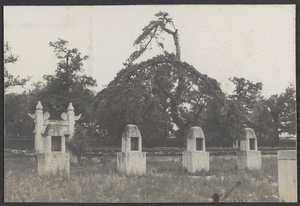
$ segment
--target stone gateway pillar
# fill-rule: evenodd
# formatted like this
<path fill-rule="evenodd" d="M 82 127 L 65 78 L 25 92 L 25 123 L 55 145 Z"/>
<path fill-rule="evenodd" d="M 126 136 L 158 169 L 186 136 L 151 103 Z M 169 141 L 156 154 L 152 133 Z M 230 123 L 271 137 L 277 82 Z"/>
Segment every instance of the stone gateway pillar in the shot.
<path fill-rule="evenodd" d="M 283 151 L 278 151 L 278 175 L 279 197 L 279 201 L 282 202 L 297 202 L 297 151 L 293 150 L 281 150 Z"/>
<path fill-rule="evenodd" d="M 197 171 L 205 170 L 203 171 L 209 171 L 209 152 L 206 152 L 205 145 L 205 137 L 201 127 L 195 126 L 190 128 L 187 138 L 187 151 L 183 152 L 182 157 L 182 167 L 186 169 L 190 172 L 194 173 Z"/>
<path fill-rule="evenodd" d="M 36 106 L 36 110 L 34 114 L 27 113 L 33 119 L 34 119 L 35 124 L 35 128 L 34 133 L 35 134 L 34 141 L 34 148 L 36 152 L 41 152 L 43 149 L 42 138 L 42 134 L 44 119 L 45 119 L 49 118 L 49 113 L 45 112 L 47 113 L 43 114 L 43 108 L 40 101 L 38 101 L 38 103 Z M 45 118 L 44 117 L 45 115 Z"/>
<path fill-rule="evenodd" d="M 35 149 L 37 157 L 37 170 L 39 175 L 49 174 L 64 173 L 68 175 L 70 172 L 70 153 L 66 153 L 66 139 L 73 135 L 74 131 L 74 127 L 75 121 L 79 119 L 81 115 L 77 116 L 74 116 L 74 109 L 71 102 L 68 108 L 68 113 L 61 113 L 62 120 L 50 120 L 50 114 L 47 112 L 43 113 L 43 109 L 40 100 L 37 105 L 35 114 L 29 114 L 35 121 Z"/>
<path fill-rule="evenodd" d="M 146 153 L 142 151 L 142 140 L 140 132 L 137 126 L 135 125 L 127 125 L 122 135 L 122 141 L 121 152 L 117 152 L 117 167 L 119 172 L 127 174 L 145 174 L 146 172 Z"/>
<path fill-rule="evenodd" d="M 261 169 L 261 151 L 258 151 L 257 144 L 257 138 L 253 129 L 249 128 L 245 128 L 244 131 L 243 137 L 240 141 L 240 151 L 238 152 L 237 167 L 239 170 L 244 169 L 251 169 L 249 170 L 256 169 Z"/>

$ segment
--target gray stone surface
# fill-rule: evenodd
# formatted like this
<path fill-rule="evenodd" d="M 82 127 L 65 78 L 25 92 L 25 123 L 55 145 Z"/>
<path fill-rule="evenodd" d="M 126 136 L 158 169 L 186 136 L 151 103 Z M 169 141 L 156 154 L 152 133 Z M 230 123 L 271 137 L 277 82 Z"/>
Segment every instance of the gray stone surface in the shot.
<path fill-rule="evenodd" d="M 285 202 L 297 202 L 297 152 L 291 150 L 287 151 L 281 150 L 283 151 L 278 151 L 278 178 L 279 194 L 279 198 L 280 202 L 284 201 Z"/>
<path fill-rule="evenodd" d="M 81 116 L 82 115 L 75 116 L 74 109 L 72 103 L 70 103 L 68 109 L 67 113 L 62 113 L 61 116 L 62 120 L 50 120 L 50 114 L 47 112 L 43 113 L 43 108 L 40 101 L 38 101 L 35 114 L 29 114 L 30 117 L 35 120 L 35 131 L 34 129 L 35 137 L 35 151 L 38 153 L 46 152 L 50 152 L 49 148 L 51 148 L 51 140 L 49 140 L 49 137 L 54 136 L 61 136 L 65 138 L 67 137 L 71 139 L 74 133 L 74 129 L 75 121 L 79 120 Z M 62 148 L 63 151 L 66 148 Z"/>
<path fill-rule="evenodd" d="M 238 152 L 237 165 L 237 169 L 241 170 L 246 169 L 253 170 L 257 169 L 261 169 L 261 151 L 240 151 Z"/>
<path fill-rule="evenodd" d="M 144 152 L 121 152 L 117 153 L 117 167 L 119 171 L 119 172 L 127 174 L 135 174 L 139 175 L 147 173 L 146 172 L 146 153 Z"/>
<path fill-rule="evenodd" d="M 75 116 L 74 109 L 72 103 L 69 104 L 67 113 L 62 113 L 61 116 L 62 120 L 50 120 L 50 114 L 47 112 L 43 113 L 43 109 L 40 100 L 37 105 L 35 114 L 29 114 L 29 116 L 35 120 L 35 150 L 37 154 L 37 162 L 38 174 L 41 175 L 62 173 L 69 174 L 70 172 L 70 153 L 66 153 L 66 138 L 71 139 L 74 134 L 74 125 L 76 120 L 80 119 L 81 115 Z"/>
<path fill-rule="evenodd" d="M 122 135 L 122 139 L 121 152 L 117 153 L 117 168 L 119 172 L 127 174 L 142 174 L 146 173 L 146 153 L 142 151 L 142 140 L 140 132 L 137 126 L 135 125 L 127 125 Z M 135 138 L 137 141 L 132 141 L 132 138 Z M 137 145 L 133 145 L 133 143 L 137 143 Z"/>
<path fill-rule="evenodd" d="M 195 126 L 193 127 L 191 127 L 188 133 L 187 138 L 187 151 L 193 152 L 196 151 L 196 139 L 198 138 L 202 138 L 203 140 L 203 151 L 205 151 L 205 136 L 203 132 L 201 127 Z"/>
<path fill-rule="evenodd" d="M 243 135 L 240 141 L 240 150 L 243 151 L 250 151 L 250 141 L 251 139 L 254 140 L 254 149 L 252 150 L 256 151 L 258 150 L 257 143 L 257 138 L 253 129 L 251 128 L 245 128 L 243 134 Z"/>
<path fill-rule="evenodd" d="M 243 135 L 240 141 L 240 150 L 237 155 L 238 156 L 237 161 L 237 169 L 241 170 L 246 169 L 253 170 L 257 169 L 261 169 L 261 153 L 258 149 L 257 144 L 257 138 L 253 129 L 251 128 L 245 128 L 243 134 Z M 252 143 L 252 149 L 251 146 L 251 141 Z"/>
<path fill-rule="evenodd" d="M 70 155 L 69 153 L 55 152 L 51 152 L 49 153 L 38 153 L 37 156 L 37 167 L 38 175 L 61 174 L 65 174 L 69 175 L 70 171 Z"/>
<path fill-rule="evenodd" d="M 140 132 L 137 126 L 135 125 L 130 125 L 132 124 L 128 125 L 127 125 L 122 135 L 122 142 L 121 151 L 124 152 L 131 152 L 131 138 L 133 137 L 137 137 L 138 139 L 138 149 L 137 151 L 141 152 L 142 150 L 142 140 Z"/>
<path fill-rule="evenodd" d="M 205 143 L 205 136 L 201 128 L 202 127 L 195 126 L 191 127 L 188 133 L 187 138 L 187 151 L 183 152 L 182 155 L 182 167 L 188 171 L 192 173 L 203 170 L 205 171 L 209 171 L 209 152 L 206 152 Z M 202 141 L 202 148 L 201 150 L 197 150 L 197 139 Z"/>
<path fill-rule="evenodd" d="M 198 151 L 200 152 L 196 152 L 184 151 L 182 157 L 182 166 L 188 171 L 192 173 L 194 173 L 198 171 L 209 171 L 209 152 L 204 152 Z"/>

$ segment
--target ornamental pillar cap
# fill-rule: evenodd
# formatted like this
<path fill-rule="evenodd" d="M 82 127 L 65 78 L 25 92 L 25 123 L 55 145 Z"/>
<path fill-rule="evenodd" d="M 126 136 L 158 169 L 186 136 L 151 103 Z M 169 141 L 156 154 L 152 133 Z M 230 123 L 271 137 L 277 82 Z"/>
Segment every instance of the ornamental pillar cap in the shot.
<path fill-rule="evenodd" d="M 205 136 L 201 127 L 197 126 L 192 126 L 194 127 L 191 127 L 188 133 L 187 138 L 190 139 L 201 138 L 205 139 Z"/>
<path fill-rule="evenodd" d="M 36 110 L 42 110 L 43 108 L 40 101 L 38 101 L 38 103 L 36 107 Z"/>
<path fill-rule="evenodd" d="M 70 102 L 68 107 L 67 110 L 70 111 L 74 111 L 74 108 L 71 102 Z"/>

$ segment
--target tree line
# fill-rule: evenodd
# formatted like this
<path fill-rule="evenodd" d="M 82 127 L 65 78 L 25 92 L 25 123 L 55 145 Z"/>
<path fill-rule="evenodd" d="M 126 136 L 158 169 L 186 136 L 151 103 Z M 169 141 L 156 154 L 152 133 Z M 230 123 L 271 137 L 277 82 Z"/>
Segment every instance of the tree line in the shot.
<path fill-rule="evenodd" d="M 144 146 L 161 146 L 167 137 L 172 136 L 181 139 L 185 138 L 188 130 L 192 126 L 201 126 L 207 138 L 219 141 L 234 141 L 240 138 L 245 127 L 253 128 L 259 140 L 268 140 L 278 144 L 280 134 L 296 135 L 296 120 L 295 87 L 291 84 L 282 94 L 275 94 L 268 98 L 263 97 L 261 93 L 263 86 L 261 82 L 255 83 L 243 78 L 233 77 L 229 80 L 236 86 L 233 94 L 227 94 L 222 91 L 218 81 L 200 72 L 201 68 L 195 68 L 186 62 L 181 61 L 180 54 L 179 30 L 175 26 L 173 21 L 166 12 L 160 12 L 155 15 L 156 19 L 147 24 L 134 43 L 139 49 L 131 54 L 121 70 L 117 73 L 115 78 L 103 89 L 97 93 L 93 92 L 92 88 L 96 86 L 96 80 L 84 73 L 83 64 L 89 57 L 82 54 L 75 48 L 68 48 L 68 41 L 61 39 L 49 43 L 56 55 L 58 62 L 56 70 L 54 75 L 44 75 L 43 81 L 34 83 L 33 88 L 20 94 L 12 93 L 5 93 L 5 107 L 4 118 L 5 136 L 33 136 L 34 124 L 27 114 L 34 112 L 37 101 L 42 101 L 43 109 L 51 114 L 51 119 L 59 119 L 61 113 L 65 111 L 70 101 L 74 104 L 76 114 L 82 114 L 82 118 L 77 122 L 76 137 L 79 143 L 72 146 L 84 145 L 84 141 L 89 137 L 108 139 L 119 142 L 123 131 L 127 124 L 137 124 L 142 134 Z M 30 78 L 22 78 L 11 75 L 4 65 L 4 91 L 11 87 L 24 85 Z M 153 41 L 163 50 L 163 54 L 139 63 L 134 63 L 148 48 Z M 173 38 L 176 54 L 170 53 L 165 50 L 161 36 L 166 34 Z M 4 48 L 5 65 L 17 62 L 17 57 L 11 53 L 11 49 L 7 43 Z"/>

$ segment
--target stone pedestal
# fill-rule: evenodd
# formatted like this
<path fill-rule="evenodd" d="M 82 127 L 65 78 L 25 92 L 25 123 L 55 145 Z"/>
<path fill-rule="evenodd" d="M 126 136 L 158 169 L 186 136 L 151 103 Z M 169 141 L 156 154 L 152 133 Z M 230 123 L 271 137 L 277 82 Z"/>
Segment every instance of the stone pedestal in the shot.
<path fill-rule="evenodd" d="M 146 153 L 144 152 L 121 152 L 117 153 L 117 167 L 119 171 L 119 172 L 127 174 L 145 174 L 146 172 Z"/>
<path fill-rule="evenodd" d="M 185 151 L 184 153 L 183 151 L 182 162 L 182 166 L 187 169 L 187 171 L 194 173 L 197 171 L 203 171 L 201 170 L 208 171 L 209 171 L 209 152 L 202 152 L 204 151 L 195 152 Z"/>
<path fill-rule="evenodd" d="M 131 125 L 127 125 L 122 135 L 122 139 L 121 152 L 117 153 L 117 167 L 119 172 L 127 174 L 142 174 L 146 173 L 146 153 L 142 151 L 142 140 L 140 132 L 137 126 L 133 125 L 129 124 Z"/>
<path fill-rule="evenodd" d="M 278 151 L 278 175 L 279 197 L 279 201 L 282 202 L 297 202 L 297 151 L 287 150 L 285 151 Z"/>
<path fill-rule="evenodd" d="M 209 169 L 209 152 L 206 152 L 205 143 L 205 136 L 201 128 L 202 127 L 194 126 L 190 128 L 190 129 L 187 136 L 187 151 L 183 152 L 182 155 L 182 167 L 188 171 L 189 172 L 193 173 L 197 171 L 202 171 L 200 170 L 208 171 Z"/>
<path fill-rule="evenodd" d="M 38 175 L 42 175 L 55 174 L 59 173 L 61 174 L 65 174 L 69 175 L 70 171 L 70 155 L 69 153 L 55 152 L 51 152 L 49 153 L 38 153 L 37 156 L 37 167 Z"/>
<path fill-rule="evenodd" d="M 63 112 L 61 115 L 62 120 L 51 120 L 48 112 L 43 113 L 43 108 L 40 101 L 38 101 L 35 114 L 29 114 L 29 116 L 35 120 L 35 149 L 37 153 L 37 166 L 38 174 L 41 175 L 55 173 L 62 173 L 69 174 L 70 170 L 70 154 L 66 152 L 66 139 L 71 139 L 74 134 L 74 127 L 75 121 L 80 119 L 81 115 L 75 116 L 74 109 L 72 103 L 69 104 L 67 113 Z"/>
<path fill-rule="evenodd" d="M 246 169 L 252 170 L 255 169 L 261 169 L 261 151 L 239 151 L 238 154 L 237 163 L 237 167 L 239 170 Z"/>
<path fill-rule="evenodd" d="M 240 150 L 237 155 L 237 169 L 241 170 L 243 169 L 247 169 L 251 170 L 256 169 L 261 169 L 261 153 L 258 149 L 257 144 L 257 138 L 253 129 L 251 128 L 245 128 L 243 132 L 243 135 L 239 142 Z"/>

